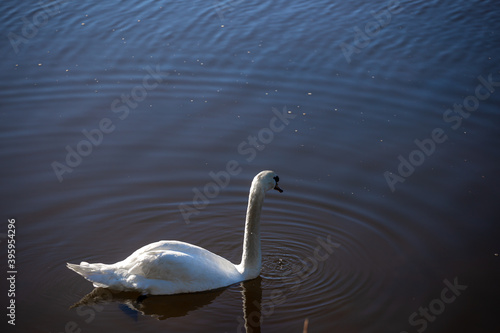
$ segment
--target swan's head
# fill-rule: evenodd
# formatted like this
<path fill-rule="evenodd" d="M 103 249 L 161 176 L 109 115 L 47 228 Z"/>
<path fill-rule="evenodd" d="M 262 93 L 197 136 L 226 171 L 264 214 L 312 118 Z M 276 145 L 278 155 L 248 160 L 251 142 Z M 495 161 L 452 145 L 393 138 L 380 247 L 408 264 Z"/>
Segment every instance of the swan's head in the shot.
<path fill-rule="evenodd" d="M 269 190 L 274 189 L 280 192 L 280 193 L 284 191 L 278 186 L 279 178 L 277 174 L 273 171 L 267 170 L 260 172 L 256 177 L 255 175 L 254 181 L 258 181 L 264 188 L 265 192 Z"/>

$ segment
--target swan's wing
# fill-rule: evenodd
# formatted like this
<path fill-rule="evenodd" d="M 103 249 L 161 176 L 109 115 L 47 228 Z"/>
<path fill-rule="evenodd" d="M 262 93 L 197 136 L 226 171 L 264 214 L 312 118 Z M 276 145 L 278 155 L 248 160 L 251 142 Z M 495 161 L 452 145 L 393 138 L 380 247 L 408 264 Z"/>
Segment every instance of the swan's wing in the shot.
<path fill-rule="evenodd" d="M 194 268 L 197 264 L 197 260 L 190 255 L 185 253 L 169 250 L 154 250 L 152 251 L 145 252 L 138 256 L 129 269 L 129 273 L 142 276 L 149 279 L 157 279 L 169 281 L 184 280 L 193 280 L 196 276 L 196 270 Z"/>
<path fill-rule="evenodd" d="M 164 251 L 173 251 L 182 253 L 186 253 L 195 254 L 206 250 L 202 248 L 188 243 L 177 241 L 159 241 L 157 242 L 151 243 L 140 248 L 135 251 L 128 257 L 122 261 L 123 264 L 132 263 L 138 261 L 140 257 L 144 256 L 146 254 L 150 253 L 154 253 Z"/>
<path fill-rule="evenodd" d="M 152 293 L 174 293 L 199 291 L 220 288 L 241 281 L 241 275 L 233 264 L 227 260 L 202 248 L 187 243 L 167 241 L 163 243 L 159 242 L 151 244 L 137 251 L 124 261 L 120 263 L 121 268 L 128 270 L 129 277 L 127 280 L 137 288 L 147 290 Z"/>

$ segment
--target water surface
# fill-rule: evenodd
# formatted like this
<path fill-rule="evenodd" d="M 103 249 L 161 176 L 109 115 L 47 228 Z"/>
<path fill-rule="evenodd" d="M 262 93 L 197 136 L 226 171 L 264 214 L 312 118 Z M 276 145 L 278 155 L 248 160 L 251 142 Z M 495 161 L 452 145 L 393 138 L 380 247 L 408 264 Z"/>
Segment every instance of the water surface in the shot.
<path fill-rule="evenodd" d="M 211 1 L 2 2 L 0 109 L 3 239 L 6 244 L 7 218 L 16 218 L 16 328 L 9 326 L 4 318 L 1 325 L 18 332 L 59 332 L 79 328 L 83 332 L 159 332 L 300 332 L 307 317 L 310 332 L 497 332 L 499 262 L 498 194 L 500 75 L 500 8 L 495 1 L 323 1 Z M 240 258 L 248 190 L 253 176 L 265 168 L 277 171 L 284 193 L 268 193 L 262 215 L 263 270 L 258 279 L 207 293 L 169 297 L 157 296 L 137 303 L 137 294 L 93 293 L 78 307 L 69 308 L 93 290 L 91 284 L 65 267 L 65 262 L 117 262 L 147 243 L 163 239 L 183 240 L 208 249 L 238 263 Z M 229 166 L 238 171 L 201 203 L 194 196 Z M 197 212 L 187 215 L 181 208 L 197 204 Z"/>

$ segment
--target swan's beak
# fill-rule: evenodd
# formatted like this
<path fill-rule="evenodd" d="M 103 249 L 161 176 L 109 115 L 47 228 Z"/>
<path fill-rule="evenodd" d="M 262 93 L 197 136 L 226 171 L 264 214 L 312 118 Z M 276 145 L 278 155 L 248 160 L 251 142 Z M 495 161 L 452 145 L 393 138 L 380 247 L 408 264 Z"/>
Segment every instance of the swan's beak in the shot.
<path fill-rule="evenodd" d="M 279 187 L 277 183 L 276 184 L 274 188 L 276 190 L 280 192 L 281 193 L 284 191 Z"/>

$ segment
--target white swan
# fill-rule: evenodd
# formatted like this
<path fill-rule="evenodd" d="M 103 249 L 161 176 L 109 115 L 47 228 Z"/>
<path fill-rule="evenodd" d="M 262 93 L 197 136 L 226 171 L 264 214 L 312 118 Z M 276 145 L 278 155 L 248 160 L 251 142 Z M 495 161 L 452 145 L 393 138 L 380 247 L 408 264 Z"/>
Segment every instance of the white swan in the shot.
<path fill-rule="evenodd" d="M 250 189 L 245 226 L 242 260 L 240 264 L 236 265 L 224 258 L 200 247 L 179 241 L 159 241 L 145 246 L 137 250 L 124 260 L 113 264 L 109 264 L 80 262 L 80 265 L 67 263 L 67 267 L 74 271 L 93 283 L 97 287 L 103 287 L 118 290 L 139 291 L 143 294 L 162 295 L 196 292 L 221 288 L 239 282 L 255 278 L 261 273 L 260 217 L 262 205 L 266 191 L 273 189 L 283 192 L 278 185 L 279 177 L 272 171 L 262 171 L 254 177 Z"/>

